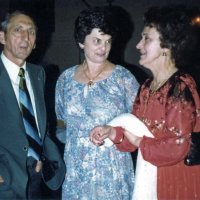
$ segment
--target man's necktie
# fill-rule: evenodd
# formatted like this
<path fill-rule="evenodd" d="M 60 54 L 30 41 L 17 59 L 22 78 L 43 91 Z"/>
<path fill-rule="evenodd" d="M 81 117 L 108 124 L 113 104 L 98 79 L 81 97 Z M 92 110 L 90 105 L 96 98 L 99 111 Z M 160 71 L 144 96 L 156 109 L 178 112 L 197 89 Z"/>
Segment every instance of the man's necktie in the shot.
<path fill-rule="evenodd" d="M 27 138 L 29 142 L 28 156 L 31 156 L 37 160 L 40 160 L 40 157 L 42 153 L 42 147 L 41 140 L 39 136 L 38 128 L 37 127 L 35 118 L 31 101 L 29 93 L 27 87 L 25 77 L 25 72 L 23 68 L 20 68 L 19 73 L 20 80 L 19 87 L 19 99 L 20 107 L 23 118 L 23 120 L 27 136 Z"/>

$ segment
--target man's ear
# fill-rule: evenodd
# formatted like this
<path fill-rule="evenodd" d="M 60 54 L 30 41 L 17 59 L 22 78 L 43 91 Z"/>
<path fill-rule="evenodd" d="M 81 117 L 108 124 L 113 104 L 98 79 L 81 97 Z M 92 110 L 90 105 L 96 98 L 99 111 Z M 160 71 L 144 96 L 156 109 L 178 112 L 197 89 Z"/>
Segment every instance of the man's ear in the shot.
<path fill-rule="evenodd" d="M 0 31 L 0 43 L 4 45 L 5 45 L 5 33 L 2 31 Z"/>
<path fill-rule="evenodd" d="M 83 49 L 84 49 L 84 44 L 80 43 L 78 43 L 80 48 Z"/>

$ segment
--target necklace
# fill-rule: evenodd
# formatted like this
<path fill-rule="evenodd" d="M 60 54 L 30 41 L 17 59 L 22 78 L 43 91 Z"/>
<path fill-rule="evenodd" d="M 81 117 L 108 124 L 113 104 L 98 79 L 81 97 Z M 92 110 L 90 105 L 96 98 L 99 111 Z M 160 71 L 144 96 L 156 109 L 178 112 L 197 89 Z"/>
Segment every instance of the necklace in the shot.
<path fill-rule="evenodd" d="M 84 71 L 85 62 L 84 60 L 83 65 L 83 72 L 86 78 L 89 80 L 84 88 L 84 93 L 83 91 L 84 98 L 86 98 L 90 89 L 94 84 L 95 83 L 94 80 L 97 79 L 98 76 L 102 73 L 106 66 L 106 64 L 102 69 L 102 70 L 95 75 L 96 76 L 92 78 L 87 75 L 85 69 Z"/>
<path fill-rule="evenodd" d="M 163 81 L 156 83 L 153 81 L 152 82 L 150 85 L 150 89 L 153 93 L 157 91 L 163 84 L 164 86 L 164 83 L 169 79 L 164 79 Z"/>
<path fill-rule="evenodd" d="M 172 71 L 171 72 L 167 77 L 168 78 L 166 78 L 160 82 L 156 83 L 155 80 L 152 81 L 150 85 L 150 89 L 152 93 L 154 93 L 167 82 L 167 80 L 178 70 L 176 68 Z"/>
<path fill-rule="evenodd" d="M 87 75 L 84 69 L 83 70 L 84 74 L 89 81 L 88 81 L 87 85 L 89 88 L 93 86 L 91 85 L 94 85 L 94 80 L 102 73 L 106 66 L 106 64 L 102 69 L 102 71 L 101 69 L 99 73 L 98 73 L 92 78 Z M 85 66 L 85 62 L 84 60 L 83 66 Z"/>

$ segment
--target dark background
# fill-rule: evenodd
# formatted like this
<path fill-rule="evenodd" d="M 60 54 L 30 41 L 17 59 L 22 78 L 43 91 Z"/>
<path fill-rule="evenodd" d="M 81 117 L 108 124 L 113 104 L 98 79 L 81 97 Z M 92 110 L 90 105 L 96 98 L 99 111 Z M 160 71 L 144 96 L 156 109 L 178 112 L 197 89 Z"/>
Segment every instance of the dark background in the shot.
<path fill-rule="evenodd" d="M 16 10 L 23 10 L 29 13 L 35 20 L 38 26 L 38 31 L 36 48 L 28 59 L 30 62 L 43 65 L 47 75 L 46 88 L 46 99 L 49 122 L 50 134 L 59 145 L 61 152 L 63 151 L 63 145 L 56 141 L 55 137 L 55 127 L 56 121 L 54 107 L 54 97 L 56 80 L 61 72 L 67 68 L 79 63 L 83 61 L 83 56 L 75 44 L 73 36 L 74 22 L 80 11 L 91 6 L 108 6 L 112 9 L 115 16 L 115 22 L 119 27 L 119 34 L 115 43 L 113 44 L 110 59 L 114 63 L 123 65 L 127 68 L 136 76 L 137 80 L 141 83 L 145 80 L 149 73 L 140 66 L 138 65 L 139 53 L 135 47 L 141 37 L 141 33 L 143 26 L 142 17 L 144 12 L 151 6 L 174 4 L 184 4 L 200 8 L 200 0 L 117 0 L 0 0 L 0 18 L 2 19 L 6 12 L 10 12 Z M 192 73 L 199 86 L 200 80 L 200 41 L 194 50 L 190 65 L 188 66 L 188 70 Z M 53 192 L 54 198 L 59 198 L 60 192 L 61 191 Z M 47 198 L 50 198 L 50 191 L 47 190 Z"/>
<path fill-rule="evenodd" d="M 131 70 L 141 84 L 148 74 L 142 67 L 138 65 L 139 53 L 135 47 L 141 37 L 141 33 L 143 26 L 142 18 L 143 14 L 150 6 L 172 4 L 184 4 L 200 8 L 200 4 L 199 0 L 162 0 L 164 1 L 156 0 L 141 0 L 137 1 L 131 0 L 0 0 L 0 18 L 2 18 L 6 12 L 10 12 L 16 10 L 24 10 L 30 14 L 35 20 L 39 29 L 37 37 L 37 43 L 36 48 L 31 55 L 28 60 L 33 63 L 38 64 L 42 64 L 46 70 L 51 82 L 53 78 L 57 78 L 60 72 L 71 66 L 82 62 L 83 57 L 76 45 L 73 37 L 74 21 L 80 12 L 82 10 L 88 7 L 97 6 L 109 6 L 113 11 L 115 18 L 115 22 L 119 28 L 119 34 L 116 41 L 113 45 L 110 56 L 111 61 L 117 64 L 121 64 Z M 195 70 L 200 70 L 196 66 L 199 65 L 198 60 L 200 60 L 195 58 L 191 62 L 191 64 L 196 63 Z M 197 47 L 195 54 L 198 54 L 199 48 Z"/>
<path fill-rule="evenodd" d="M 50 65 L 53 68 L 57 66 L 61 72 L 62 71 L 71 66 L 79 63 L 82 61 L 83 57 L 75 44 L 73 36 L 74 21 L 80 11 L 90 6 L 110 6 L 115 15 L 116 21 L 120 29 L 120 33 L 116 43 L 113 46 L 110 58 L 114 63 L 122 64 L 135 73 L 140 83 L 143 79 L 134 68 L 134 66 L 138 66 L 139 53 L 135 47 L 140 38 L 141 33 L 143 26 L 142 18 L 143 14 L 150 6 L 171 4 L 173 3 L 178 4 L 182 3 L 183 4 L 196 6 L 200 9 L 200 1 L 198 0 L 153 0 L 97 0 L 0 0 L 0 16 L 1 18 L 7 11 L 24 10 L 29 13 L 35 20 L 39 28 L 36 50 L 35 49 L 29 59 L 32 63 L 41 64 L 45 67 Z"/>

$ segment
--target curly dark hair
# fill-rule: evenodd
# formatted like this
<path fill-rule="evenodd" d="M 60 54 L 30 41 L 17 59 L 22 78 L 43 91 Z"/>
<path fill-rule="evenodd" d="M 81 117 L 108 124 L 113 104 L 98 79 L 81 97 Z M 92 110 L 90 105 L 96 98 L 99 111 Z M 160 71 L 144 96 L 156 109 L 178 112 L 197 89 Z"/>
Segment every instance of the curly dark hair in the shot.
<path fill-rule="evenodd" d="M 91 33 L 92 29 L 97 28 L 98 28 L 105 34 L 111 35 L 112 37 L 112 41 L 115 37 L 117 32 L 117 28 L 113 25 L 112 20 L 112 14 L 109 9 L 108 7 L 94 7 L 82 11 L 75 21 L 74 36 L 75 40 L 77 44 L 79 43 L 83 44 L 85 40 L 85 37 Z"/>
<path fill-rule="evenodd" d="M 171 50 L 171 55 L 177 67 L 180 68 L 185 67 L 188 61 L 187 59 L 189 56 L 189 52 L 193 50 L 197 38 L 195 34 L 195 27 L 192 23 L 192 19 L 199 14 L 199 10 L 197 8 L 187 7 L 183 5 L 168 5 L 170 6 L 158 7 L 151 7 L 144 15 L 144 25 L 147 26 L 156 28 L 160 35 L 160 39 L 161 43 L 160 44 L 161 48 L 167 48 Z"/>

